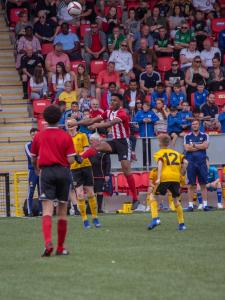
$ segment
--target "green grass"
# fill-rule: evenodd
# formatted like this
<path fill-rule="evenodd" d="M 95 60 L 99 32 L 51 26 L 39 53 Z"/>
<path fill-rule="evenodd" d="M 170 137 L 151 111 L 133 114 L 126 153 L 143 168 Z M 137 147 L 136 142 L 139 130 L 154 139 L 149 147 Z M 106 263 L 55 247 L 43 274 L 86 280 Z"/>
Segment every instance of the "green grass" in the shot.
<path fill-rule="evenodd" d="M 165 213 L 161 215 L 162 225 L 150 232 L 145 229 L 150 219 L 148 214 L 139 214 L 127 216 L 119 215 L 109 215 L 101 217 L 103 227 L 99 229 L 83 230 L 80 218 L 70 217 L 67 245 L 72 254 L 68 257 L 39 258 L 43 249 L 40 218 L 28 219 L 20 219 L 12 218 L 0 220 L 0 300 L 47 300 L 51 299 L 58 300 L 79 300 L 88 299 L 95 300 L 158 299 L 175 300 L 212 299 L 221 300 L 225 298 L 225 212 L 221 211 L 207 212 L 186 213 L 185 218 L 188 229 L 184 232 L 177 232 L 176 215 L 172 213 Z"/>

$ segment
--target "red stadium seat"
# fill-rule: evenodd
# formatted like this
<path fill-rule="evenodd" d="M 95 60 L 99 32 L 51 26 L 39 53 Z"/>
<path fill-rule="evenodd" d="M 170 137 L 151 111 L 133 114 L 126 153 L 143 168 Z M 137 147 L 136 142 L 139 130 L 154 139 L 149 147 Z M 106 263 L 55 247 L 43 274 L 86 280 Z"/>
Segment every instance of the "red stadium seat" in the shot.
<path fill-rule="evenodd" d="M 101 60 L 92 60 L 90 65 L 91 75 L 92 77 L 96 77 L 99 73 L 101 71 L 106 69 L 107 67 L 107 61 Z"/>
<path fill-rule="evenodd" d="M 77 33 L 78 27 L 77 26 L 73 24 L 69 24 L 69 31 L 73 33 Z"/>
<path fill-rule="evenodd" d="M 91 27 L 90 29 L 90 24 L 81 24 L 80 27 L 80 38 L 82 42 L 84 40 L 84 36 L 86 33 L 86 32 L 90 31 Z"/>
<path fill-rule="evenodd" d="M 217 40 L 219 32 L 223 30 L 224 28 L 225 30 L 225 18 L 216 18 L 212 19 L 211 27 L 212 31 L 216 38 Z"/>
<path fill-rule="evenodd" d="M 38 116 L 43 114 L 45 108 L 49 106 L 51 103 L 52 102 L 48 99 L 38 99 L 33 101 L 33 110 L 34 116 L 38 117 Z"/>
<path fill-rule="evenodd" d="M 127 8 L 128 10 L 132 8 L 137 9 L 139 6 L 140 8 L 140 3 L 138 2 L 129 1 L 128 3 L 127 1 Z"/>
<path fill-rule="evenodd" d="M 147 192 L 149 184 L 149 172 L 142 172 L 141 175 L 142 187 L 142 191 Z"/>
<path fill-rule="evenodd" d="M 171 65 L 174 59 L 173 57 L 159 57 L 158 60 L 157 66 L 158 70 L 160 73 L 162 81 L 164 81 L 164 78 L 165 72 L 170 70 L 171 69 Z"/>
<path fill-rule="evenodd" d="M 133 173 L 133 177 L 135 182 L 135 186 L 137 191 L 138 192 L 142 191 L 142 178 L 141 173 Z"/>
<path fill-rule="evenodd" d="M 28 15 L 28 10 L 25 8 L 14 8 L 10 9 L 10 26 L 15 26 L 16 24 L 19 20 L 19 13 L 22 12 L 26 12 Z"/>
<path fill-rule="evenodd" d="M 52 43 L 43 43 L 41 47 L 42 48 L 41 51 L 43 55 L 47 55 L 49 52 L 53 51 L 53 47 L 54 48 Z"/>
<path fill-rule="evenodd" d="M 215 103 L 218 105 L 220 112 L 222 107 L 225 103 L 225 91 L 219 91 L 214 93 L 215 97 Z"/>
<path fill-rule="evenodd" d="M 71 70 L 75 72 L 76 73 L 77 73 L 77 69 L 79 64 L 82 64 L 85 68 L 86 66 L 86 62 L 83 60 L 78 60 L 76 61 L 71 61 Z"/>
<path fill-rule="evenodd" d="M 195 108 L 194 94 L 193 92 L 191 95 L 191 107 L 194 108 Z"/>
<path fill-rule="evenodd" d="M 124 193 L 128 194 L 129 190 L 127 181 L 124 174 L 123 173 L 119 173 L 117 177 L 118 192 L 120 193 Z"/>

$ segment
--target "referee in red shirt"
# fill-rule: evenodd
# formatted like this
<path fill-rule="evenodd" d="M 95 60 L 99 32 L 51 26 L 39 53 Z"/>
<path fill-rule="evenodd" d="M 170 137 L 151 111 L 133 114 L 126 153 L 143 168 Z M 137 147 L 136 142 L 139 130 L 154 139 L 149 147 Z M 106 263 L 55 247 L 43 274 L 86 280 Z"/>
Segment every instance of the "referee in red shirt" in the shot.
<path fill-rule="evenodd" d="M 42 256 L 51 256 L 54 249 L 52 242 L 52 218 L 54 207 L 53 202 L 58 201 L 58 243 L 56 251 L 56 255 L 67 255 L 69 254 L 68 250 L 64 248 L 64 243 L 67 231 L 67 204 L 71 179 L 70 170 L 69 165 L 74 162 L 75 151 L 72 139 L 70 135 L 61 129 L 58 128 L 58 123 L 60 119 L 61 115 L 60 109 L 56 105 L 51 105 L 45 109 L 43 116 L 48 125 L 46 129 L 36 134 L 33 141 L 31 150 L 32 160 L 35 168 L 38 173 L 40 169 L 40 200 L 42 200 L 43 211 L 42 224 L 42 228 L 45 245 L 45 250 Z"/>

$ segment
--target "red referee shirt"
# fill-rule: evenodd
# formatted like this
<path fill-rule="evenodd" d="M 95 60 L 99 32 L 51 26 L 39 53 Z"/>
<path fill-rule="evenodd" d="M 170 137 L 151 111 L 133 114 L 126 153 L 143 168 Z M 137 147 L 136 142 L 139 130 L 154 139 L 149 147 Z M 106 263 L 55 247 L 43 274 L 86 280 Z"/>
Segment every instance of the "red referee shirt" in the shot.
<path fill-rule="evenodd" d="M 38 157 L 38 163 L 39 167 L 51 166 L 57 164 L 67 167 L 70 167 L 66 157 L 75 155 L 75 151 L 73 142 L 71 136 L 63 130 L 56 127 L 48 127 L 47 129 L 36 134 L 33 140 L 31 150 L 31 155 L 37 157 Z"/>

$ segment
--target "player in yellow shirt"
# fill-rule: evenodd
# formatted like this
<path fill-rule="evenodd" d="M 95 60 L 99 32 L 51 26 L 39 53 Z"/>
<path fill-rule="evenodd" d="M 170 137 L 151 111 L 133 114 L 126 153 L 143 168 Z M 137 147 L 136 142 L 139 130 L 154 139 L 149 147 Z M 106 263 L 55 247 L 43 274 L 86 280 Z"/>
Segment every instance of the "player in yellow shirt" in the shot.
<path fill-rule="evenodd" d="M 160 150 L 155 153 L 154 158 L 157 163 L 158 174 L 157 172 L 156 187 L 153 193 L 154 197 L 150 198 L 150 204 L 151 210 L 152 220 L 148 226 L 149 231 L 154 228 L 161 223 L 158 217 L 158 208 L 157 199 L 159 195 L 165 195 L 169 191 L 171 192 L 178 218 L 179 227 L 177 228 L 180 230 L 185 230 L 186 228 L 185 223 L 184 225 L 183 210 L 181 204 L 179 200 L 180 196 L 180 185 L 181 175 L 185 174 L 188 163 L 184 156 L 178 152 L 172 149 L 168 148 L 171 141 L 170 136 L 163 134 L 158 136 Z"/>
<path fill-rule="evenodd" d="M 101 227 L 100 223 L 97 216 L 97 203 L 96 198 L 94 192 L 94 182 L 92 168 L 90 160 L 87 158 L 80 163 L 74 162 L 71 166 L 71 170 L 74 184 L 77 196 L 78 207 L 83 221 L 84 228 L 88 229 L 91 227 L 89 222 L 87 218 L 86 209 L 86 205 L 84 196 L 84 192 L 86 192 L 88 197 L 88 201 L 90 208 L 94 226 L 97 228 Z M 75 149 L 77 154 L 79 154 L 86 150 L 89 146 L 87 135 L 85 133 L 81 133 L 77 130 L 77 126 L 73 126 L 75 127 L 69 128 L 69 132 L 72 137 Z"/>
<path fill-rule="evenodd" d="M 72 102 L 77 101 L 77 94 L 75 90 L 73 90 L 72 82 L 70 81 L 66 81 L 64 85 L 64 90 L 59 96 L 59 101 L 65 101 L 66 103 L 66 108 L 67 110 L 70 109 L 71 105 Z"/>

